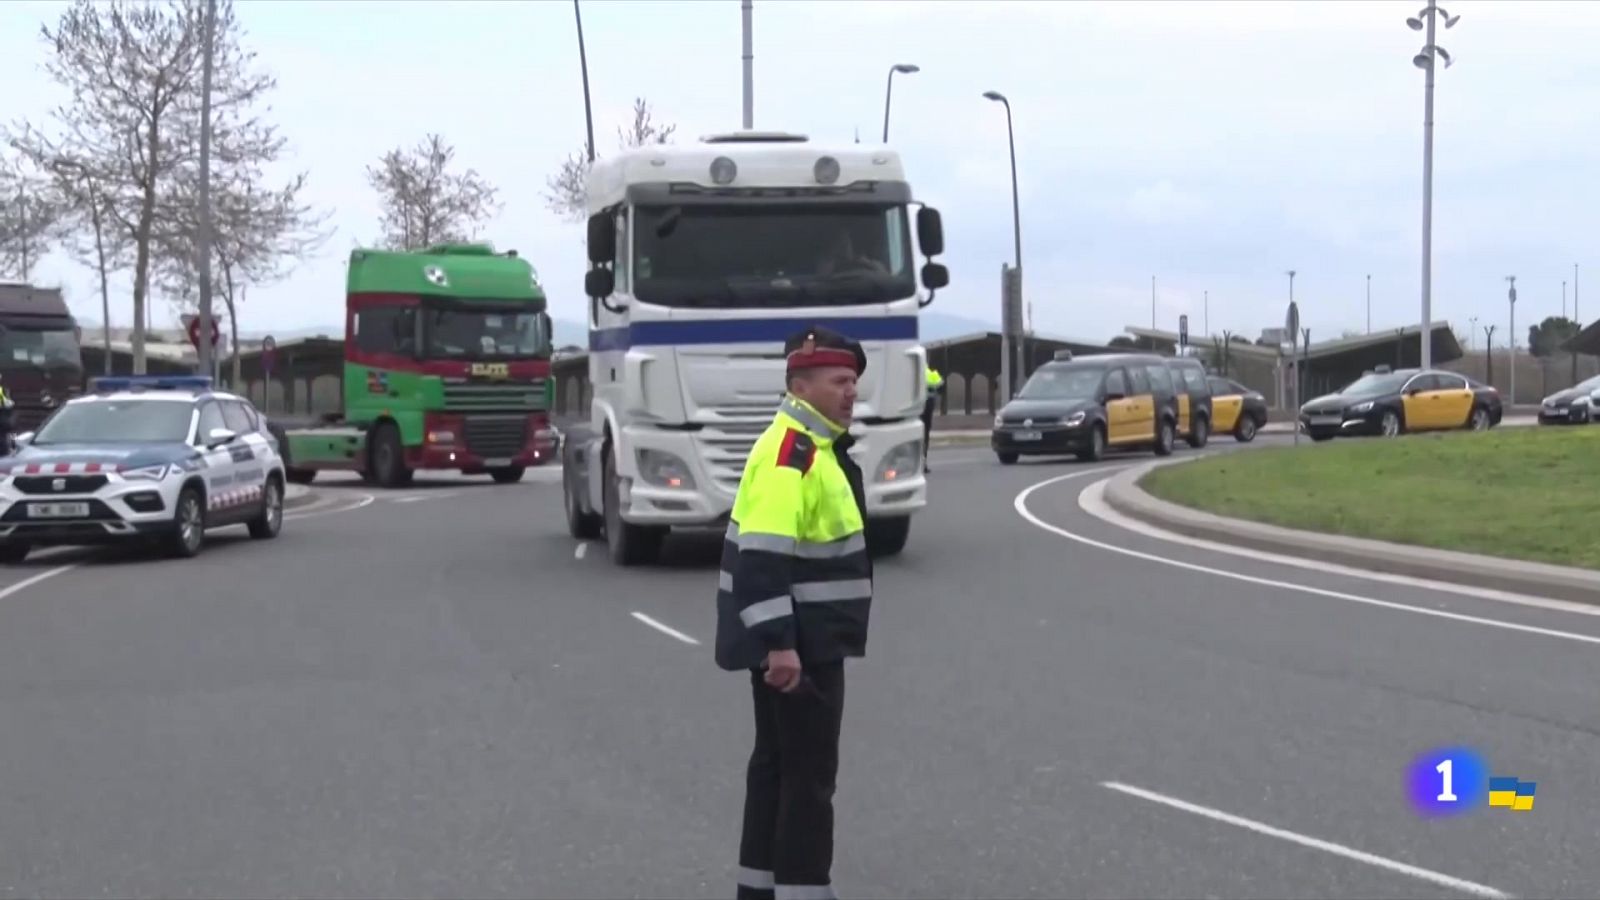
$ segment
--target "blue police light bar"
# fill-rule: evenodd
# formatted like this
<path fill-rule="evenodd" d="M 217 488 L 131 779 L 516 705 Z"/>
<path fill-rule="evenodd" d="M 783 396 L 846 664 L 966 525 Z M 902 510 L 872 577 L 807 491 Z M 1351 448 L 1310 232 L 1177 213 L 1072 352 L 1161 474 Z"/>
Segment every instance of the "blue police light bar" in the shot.
<path fill-rule="evenodd" d="M 211 390 L 214 381 L 210 376 L 198 375 L 146 375 L 144 376 L 103 376 L 92 379 L 91 390 L 98 393 L 137 390 L 185 390 L 198 391 Z"/>

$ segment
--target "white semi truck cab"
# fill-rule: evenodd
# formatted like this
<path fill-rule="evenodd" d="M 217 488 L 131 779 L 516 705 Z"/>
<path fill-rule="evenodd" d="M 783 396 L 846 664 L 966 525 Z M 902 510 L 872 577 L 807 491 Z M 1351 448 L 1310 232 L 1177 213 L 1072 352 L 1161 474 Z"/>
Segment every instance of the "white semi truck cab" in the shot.
<path fill-rule="evenodd" d="M 748 453 L 771 420 L 785 389 L 783 342 L 793 332 L 816 324 L 861 341 L 869 362 L 859 384 L 851 451 L 866 477 L 869 543 L 879 555 L 898 552 L 907 540 L 911 516 L 927 504 L 921 412 L 926 394 L 926 359 L 918 336 L 918 313 L 948 281 L 948 269 L 931 260 L 944 250 L 939 212 L 914 200 L 897 153 L 880 145 L 817 146 L 798 134 L 743 132 L 704 138 L 696 145 L 643 147 L 594 164 L 587 183 L 590 326 L 588 362 L 593 395 L 588 425 L 569 434 L 561 450 L 568 527 L 576 538 L 605 537 L 613 561 L 628 566 L 654 561 L 670 528 L 725 528 Z"/>

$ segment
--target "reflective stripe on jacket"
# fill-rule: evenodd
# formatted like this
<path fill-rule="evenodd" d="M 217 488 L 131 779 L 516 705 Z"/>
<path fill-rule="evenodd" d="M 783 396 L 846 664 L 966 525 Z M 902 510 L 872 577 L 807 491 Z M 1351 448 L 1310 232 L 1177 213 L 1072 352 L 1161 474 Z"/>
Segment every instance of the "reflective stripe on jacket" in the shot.
<path fill-rule="evenodd" d="M 865 537 L 865 502 L 862 472 L 846 452 L 854 440 L 805 402 L 786 395 L 772 424 L 758 439 L 746 463 L 725 539 L 717 595 L 718 614 L 716 652 L 717 664 L 727 670 L 759 668 L 771 649 L 796 649 L 805 665 L 864 655 L 872 593 L 872 568 Z"/>

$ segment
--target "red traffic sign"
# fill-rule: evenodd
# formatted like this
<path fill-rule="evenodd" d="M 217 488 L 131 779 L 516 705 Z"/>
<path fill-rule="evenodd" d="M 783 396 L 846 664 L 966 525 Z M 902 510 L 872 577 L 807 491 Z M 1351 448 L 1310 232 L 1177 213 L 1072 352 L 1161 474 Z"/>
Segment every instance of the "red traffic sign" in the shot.
<path fill-rule="evenodd" d="M 188 317 L 187 333 L 190 344 L 197 349 L 200 341 L 200 320 L 198 316 Z M 217 321 L 213 318 L 210 344 L 214 347 L 220 342 L 220 328 Z"/>
<path fill-rule="evenodd" d="M 264 370 L 269 376 L 275 367 L 277 349 L 275 339 L 269 335 L 263 338 L 261 349 L 261 361 Z"/>

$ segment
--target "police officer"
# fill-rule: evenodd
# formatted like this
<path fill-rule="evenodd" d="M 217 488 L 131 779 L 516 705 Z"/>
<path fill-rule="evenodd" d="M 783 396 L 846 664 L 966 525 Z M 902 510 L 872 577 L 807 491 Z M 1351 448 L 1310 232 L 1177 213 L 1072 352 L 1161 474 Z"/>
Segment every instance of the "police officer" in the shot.
<path fill-rule="evenodd" d="M 756 725 L 754 748 L 749 760 L 736 897 L 766 900 L 832 897 L 833 810 L 844 687 L 844 659 L 864 655 L 874 576 L 865 538 L 865 499 L 862 472 L 847 453 L 853 441 L 847 431 L 866 358 L 860 344 L 819 326 L 791 336 L 785 345 L 787 390 L 774 420 L 754 446 L 743 473 L 725 541 L 719 578 L 716 661 L 725 671 L 749 671 Z"/>
<path fill-rule="evenodd" d="M 932 419 L 937 407 L 939 397 L 944 391 L 944 379 L 938 371 L 930 365 L 926 369 L 926 378 L 927 392 L 924 406 L 921 417 L 924 428 L 924 469 L 925 473 L 932 471 L 927 462 L 931 447 L 931 429 Z"/>
<path fill-rule="evenodd" d="M 12 441 L 13 429 L 13 417 L 15 404 L 9 392 L 0 383 L 0 455 L 10 455 L 15 449 Z"/>

